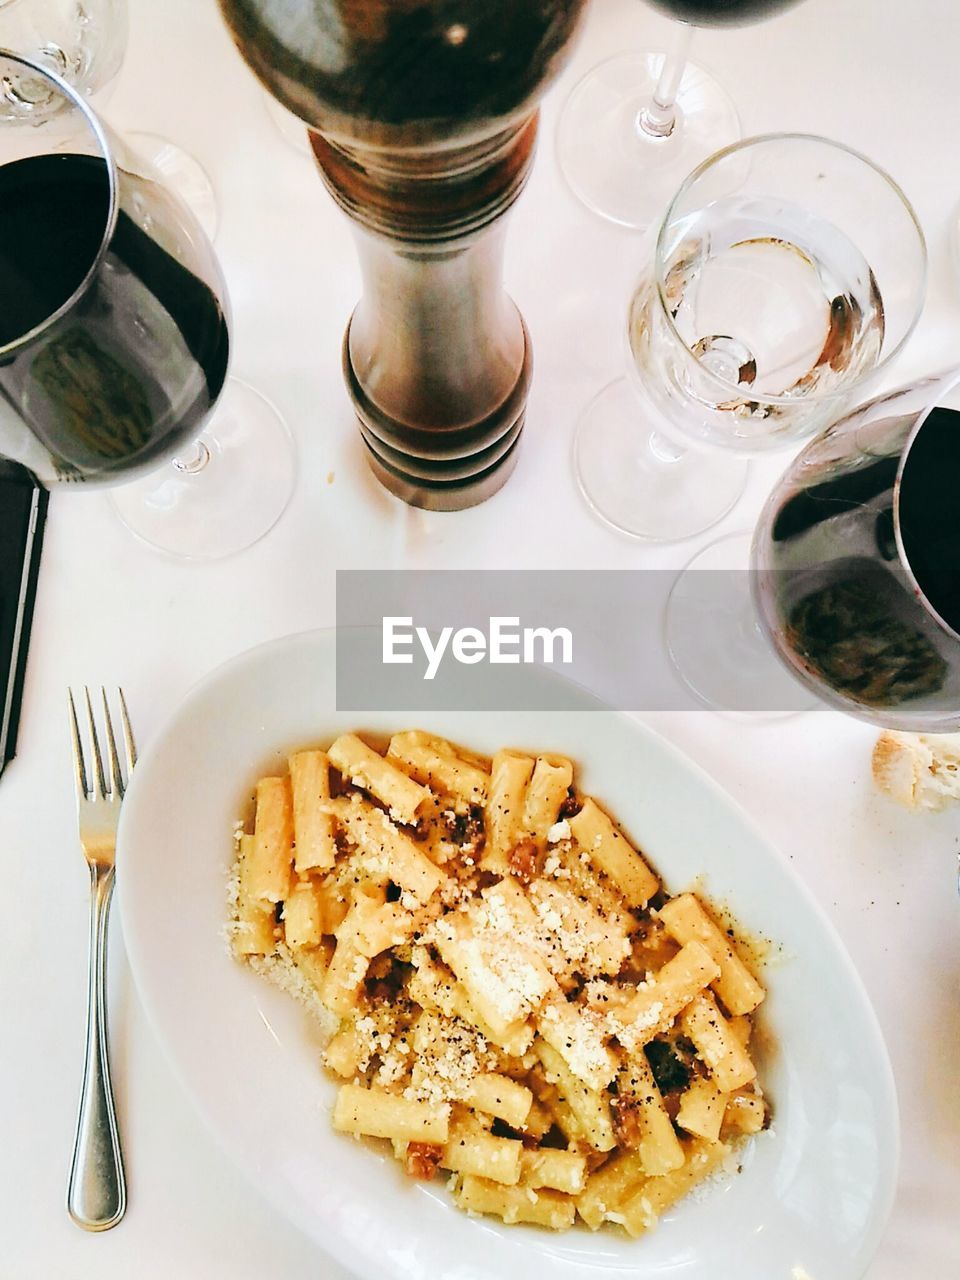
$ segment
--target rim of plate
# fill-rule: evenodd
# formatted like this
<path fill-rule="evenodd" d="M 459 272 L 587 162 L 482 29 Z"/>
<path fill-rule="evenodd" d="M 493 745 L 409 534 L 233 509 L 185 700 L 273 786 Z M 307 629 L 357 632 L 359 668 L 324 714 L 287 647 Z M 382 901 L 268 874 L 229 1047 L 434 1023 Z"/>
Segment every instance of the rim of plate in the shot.
<path fill-rule="evenodd" d="M 617 718 L 652 743 L 735 815 L 769 857 L 773 858 L 831 941 L 849 982 L 857 992 L 873 1044 L 866 1047 L 875 1066 L 877 1083 L 892 1121 L 889 1132 L 891 1156 L 877 1193 L 869 1233 L 864 1234 L 863 1269 L 849 1280 L 864 1280 L 886 1230 L 898 1187 L 902 1142 L 901 1117 L 894 1073 L 880 1023 L 864 982 L 834 924 L 810 888 L 750 814 L 716 779 L 670 740 L 631 714 L 611 708 L 584 686 L 538 663 L 534 675 L 575 687 L 586 705 L 576 711 L 594 710 Z M 244 1157 L 246 1144 L 227 1135 L 214 1122 L 194 1086 L 158 1014 L 149 983 L 142 980 L 145 967 L 136 930 L 128 933 L 125 882 L 122 872 L 125 817 L 129 800 L 125 798 L 118 834 L 117 890 L 128 962 L 147 1021 L 171 1069 L 203 1126 L 252 1188 L 314 1245 L 321 1258 L 325 1252 L 352 1274 L 361 1275 L 356 1269 L 358 1254 L 366 1267 L 382 1268 L 383 1257 L 349 1245 L 339 1233 L 320 1244 L 300 1217 L 292 1215 L 279 1193 L 255 1180 Z M 264 641 L 227 659 L 189 687 L 140 756 L 128 792 L 136 800 L 138 776 L 196 702 L 235 671 L 268 658 L 273 653 L 303 646 L 330 645 L 334 664 L 338 627 L 307 629 Z M 368 1273 L 387 1280 L 388 1273 L 374 1269 Z M 374 632 L 377 628 L 350 628 L 353 632 Z M 388 1274 L 402 1280 L 399 1272 Z"/>

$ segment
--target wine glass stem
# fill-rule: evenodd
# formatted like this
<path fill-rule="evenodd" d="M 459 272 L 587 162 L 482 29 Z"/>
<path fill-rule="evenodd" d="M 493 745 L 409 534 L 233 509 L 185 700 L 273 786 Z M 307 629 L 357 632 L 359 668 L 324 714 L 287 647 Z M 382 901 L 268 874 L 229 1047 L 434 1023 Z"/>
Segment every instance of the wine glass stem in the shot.
<path fill-rule="evenodd" d="M 197 440 L 189 453 L 177 456 L 173 461 L 173 465 L 178 472 L 191 475 L 196 474 L 204 469 L 210 461 L 210 451 L 208 447 L 202 440 Z"/>
<path fill-rule="evenodd" d="M 637 127 L 649 136 L 656 138 L 667 138 L 673 131 L 677 120 L 676 101 L 685 69 L 693 36 L 693 28 L 687 23 L 676 23 L 672 47 L 666 54 L 652 101 L 637 114 Z"/>
<path fill-rule="evenodd" d="M 656 431 L 652 431 L 648 438 L 648 448 L 660 465 L 673 466 L 683 461 L 686 455 L 686 451 L 663 435 Z"/>

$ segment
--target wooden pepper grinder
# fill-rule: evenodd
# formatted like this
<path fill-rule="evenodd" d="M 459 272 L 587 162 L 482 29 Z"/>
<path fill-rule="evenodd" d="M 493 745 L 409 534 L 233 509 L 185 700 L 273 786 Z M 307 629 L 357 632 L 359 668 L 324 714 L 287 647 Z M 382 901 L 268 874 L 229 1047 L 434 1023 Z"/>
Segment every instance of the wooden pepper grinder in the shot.
<path fill-rule="evenodd" d="M 219 0 L 238 49 L 272 94 L 309 125 L 312 145 L 325 185 L 354 223 L 365 289 L 344 335 L 344 373 L 371 466 L 387 489 L 415 506 L 438 510 L 462 509 L 485 500 L 505 482 L 515 462 L 531 374 L 531 345 L 522 317 L 501 286 L 504 216 L 526 182 L 537 132 L 536 100 L 564 60 L 587 0 Z"/>

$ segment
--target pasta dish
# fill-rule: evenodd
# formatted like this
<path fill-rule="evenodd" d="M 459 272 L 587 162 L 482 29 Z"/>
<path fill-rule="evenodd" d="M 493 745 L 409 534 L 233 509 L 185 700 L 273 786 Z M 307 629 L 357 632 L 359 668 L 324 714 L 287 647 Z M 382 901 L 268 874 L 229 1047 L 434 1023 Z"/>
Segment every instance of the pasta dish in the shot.
<path fill-rule="evenodd" d="M 444 1169 L 454 1201 L 465 1210 L 564 1231 L 578 1220 L 595 1230 L 610 1222 L 635 1237 L 652 1228 L 661 1214 L 706 1179 L 735 1168 L 740 1141 L 766 1127 L 769 1115 L 751 1055 L 752 1021 L 765 992 L 732 929 L 693 891 L 671 896 L 642 854 L 595 799 L 578 792 L 570 759 L 504 748 L 489 759 L 421 731 L 394 734 L 383 753 L 348 732 L 327 748 L 291 754 L 287 773 L 258 780 L 251 819 L 239 833 L 230 943 L 237 955 L 320 1003 L 335 1020 L 323 1062 L 339 1083 L 332 1119 L 337 1131 L 386 1141 L 411 1178 L 430 1179 Z"/>

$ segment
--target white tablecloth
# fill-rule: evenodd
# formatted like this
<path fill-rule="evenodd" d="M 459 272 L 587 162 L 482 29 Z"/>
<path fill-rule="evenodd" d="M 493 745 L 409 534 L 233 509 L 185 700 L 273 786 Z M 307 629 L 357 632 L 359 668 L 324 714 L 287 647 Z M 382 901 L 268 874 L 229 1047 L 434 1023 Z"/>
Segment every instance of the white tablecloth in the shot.
<path fill-rule="evenodd" d="M 520 464 L 503 493 L 477 510 L 443 517 L 406 508 L 381 491 L 366 468 L 340 376 L 340 340 L 359 286 L 350 233 L 306 161 L 280 141 L 264 110 L 262 94 L 229 42 L 212 0 L 132 0 L 132 46 L 107 114 L 122 128 L 159 131 L 193 149 L 215 182 L 222 212 L 217 247 L 229 282 L 235 321 L 235 372 L 262 388 L 285 413 L 300 448 L 299 486 L 290 510 L 270 536 L 242 556 L 211 566 L 184 566 L 145 550 L 118 525 L 103 494 L 56 493 L 51 504 L 18 757 L 0 783 L 0 939 L 0 1279 L 5 1280 L 164 1280 L 177 1275 L 218 1280 L 311 1280 L 343 1274 L 251 1190 L 199 1123 L 143 1017 L 114 920 L 110 969 L 113 1060 L 129 1181 L 129 1209 L 121 1226 L 102 1236 L 85 1236 L 65 1216 L 64 1196 L 81 1066 L 88 876 L 77 846 L 64 698 L 68 682 L 122 683 L 143 743 L 193 682 L 229 656 L 271 636 L 333 623 L 336 567 L 678 567 L 713 534 L 681 546 L 642 546 L 616 536 L 590 516 L 576 493 L 570 466 L 570 437 L 580 406 L 619 370 L 623 300 L 645 248 L 642 238 L 606 226 L 578 206 L 558 177 L 552 147 L 558 106 L 578 76 L 604 55 L 662 42 L 668 23 L 634 0 L 597 0 L 572 65 L 545 101 L 539 159 L 530 186 L 512 215 L 506 277 L 534 335 L 536 374 Z M 960 1200 L 960 909 L 955 890 L 960 811 L 926 819 L 901 812 L 875 793 L 868 773 L 873 731 L 829 712 L 758 727 L 701 713 L 648 718 L 728 788 L 813 888 L 846 942 L 878 1011 L 895 1066 L 903 1117 L 903 1160 L 896 1209 L 869 1280 L 956 1275 Z M 863 150 L 891 171 L 914 201 L 930 241 L 931 281 L 927 311 L 896 371 L 897 381 L 960 356 L 960 287 L 948 232 L 960 195 L 960 10 L 945 0 L 808 0 L 784 16 L 752 29 L 698 33 L 694 55 L 722 76 L 739 102 L 746 133 L 791 129 L 826 133 Z M 746 498 L 716 533 L 749 526 L 783 459 L 756 466 Z"/>

